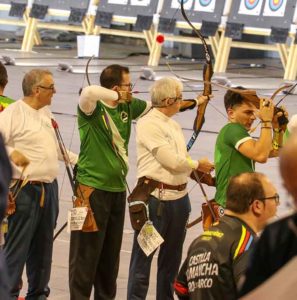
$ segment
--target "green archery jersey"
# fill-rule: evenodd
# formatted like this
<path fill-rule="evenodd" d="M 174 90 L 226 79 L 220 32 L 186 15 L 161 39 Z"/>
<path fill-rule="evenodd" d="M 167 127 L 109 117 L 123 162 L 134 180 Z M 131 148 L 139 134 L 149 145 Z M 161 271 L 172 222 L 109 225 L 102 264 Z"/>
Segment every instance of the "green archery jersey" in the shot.
<path fill-rule="evenodd" d="M 8 105 L 14 102 L 15 101 L 5 96 L 1 95 L 0 96 L 0 112 L 4 110 Z"/>
<path fill-rule="evenodd" d="M 99 101 L 93 114 L 89 116 L 85 115 L 78 106 L 78 124 L 81 142 L 78 166 L 77 180 L 81 183 L 101 190 L 116 192 L 126 191 L 125 178 L 128 171 L 127 161 L 128 149 L 128 144 L 130 136 L 132 120 L 138 118 L 145 110 L 147 106 L 146 102 L 138 99 L 134 99 L 130 104 L 124 103 L 120 103 L 117 107 L 113 108 Z M 115 150 L 112 141 L 116 144 L 120 139 L 119 147 L 115 146 L 118 150 L 118 155 Z"/>
<path fill-rule="evenodd" d="M 230 177 L 241 173 L 248 172 L 254 172 L 254 161 L 243 155 L 238 151 L 239 146 L 243 143 L 251 138 L 246 129 L 241 125 L 237 123 L 228 123 L 220 131 L 216 141 L 215 150 L 215 160 L 216 182 L 216 190 L 215 199 L 221 206 L 225 207 L 226 201 L 226 191 L 228 182 Z"/>

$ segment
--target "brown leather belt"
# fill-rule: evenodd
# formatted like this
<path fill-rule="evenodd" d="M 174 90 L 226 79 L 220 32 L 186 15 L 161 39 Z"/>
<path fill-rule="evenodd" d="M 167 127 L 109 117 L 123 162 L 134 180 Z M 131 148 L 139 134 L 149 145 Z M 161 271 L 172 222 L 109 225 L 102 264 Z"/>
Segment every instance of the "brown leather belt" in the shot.
<path fill-rule="evenodd" d="M 157 187 L 160 189 L 166 189 L 173 190 L 182 191 L 186 188 L 187 184 L 188 183 L 186 183 L 179 185 L 171 185 L 160 182 L 159 183 Z"/>
<path fill-rule="evenodd" d="M 187 184 L 188 183 L 186 183 L 179 185 L 172 185 L 157 181 L 153 179 L 149 178 L 145 176 L 139 179 L 143 179 L 148 182 L 154 183 L 155 187 L 161 189 L 166 189 L 173 190 L 182 191 L 186 188 Z"/>

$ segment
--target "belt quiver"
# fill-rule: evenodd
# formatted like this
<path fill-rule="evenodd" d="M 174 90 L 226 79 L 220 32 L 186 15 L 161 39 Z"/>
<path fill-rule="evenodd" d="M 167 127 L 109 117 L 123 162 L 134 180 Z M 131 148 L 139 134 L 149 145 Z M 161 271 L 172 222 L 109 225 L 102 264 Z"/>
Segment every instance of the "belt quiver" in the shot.
<path fill-rule="evenodd" d="M 14 214 L 16 210 L 16 197 L 21 187 L 19 187 L 19 180 L 12 180 L 9 187 L 9 190 L 7 198 L 7 205 L 5 213 L 5 216 L 9 217 L 10 216 Z"/>
<path fill-rule="evenodd" d="M 211 200 L 207 202 L 209 203 L 203 203 L 202 206 L 202 213 L 201 211 L 203 229 L 206 230 L 208 230 L 210 226 L 219 221 L 220 217 L 221 217 L 224 215 L 224 211 L 223 207 L 218 204 L 215 200 Z M 210 205 L 211 207 L 211 208 L 209 207 Z M 212 208 L 212 212 L 211 211 Z"/>
<path fill-rule="evenodd" d="M 97 226 L 96 221 L 94 217 L 94 214 L 90 205 L 89 199 L 92 193 L 95 189 L 92 187 L 87 186 L 79 183 L 76 190 L 77 195 L 74 203 L 74 207 L 80 207 L 84 206 L 88 208 L 88 210 L 82 229 L 83 232 L 96 232 L 99 230 Z"/>
<path fill-rule="evenodd" d="M 150 195 L 158 186 L 159 182 L 145 177 L 141 177 L 138 181 L 136 186 L 128 197 L 128 202 L 130 219 L 133 230 L 139 231 L 149 218 L 148 207 L 148 199 Z"/>

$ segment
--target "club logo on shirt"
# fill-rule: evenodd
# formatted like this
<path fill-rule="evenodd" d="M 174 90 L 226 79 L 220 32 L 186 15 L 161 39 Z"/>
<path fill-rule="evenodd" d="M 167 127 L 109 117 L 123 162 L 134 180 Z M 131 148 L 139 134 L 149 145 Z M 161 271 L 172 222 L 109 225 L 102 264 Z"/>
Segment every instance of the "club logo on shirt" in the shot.
<path fill-rule="evenodd" d="M 120 115 L 121 119 L 124 123 L 127 123 L 128 121 L 128 116 L 127 112 L 123 111 L 122 111 Z"/>

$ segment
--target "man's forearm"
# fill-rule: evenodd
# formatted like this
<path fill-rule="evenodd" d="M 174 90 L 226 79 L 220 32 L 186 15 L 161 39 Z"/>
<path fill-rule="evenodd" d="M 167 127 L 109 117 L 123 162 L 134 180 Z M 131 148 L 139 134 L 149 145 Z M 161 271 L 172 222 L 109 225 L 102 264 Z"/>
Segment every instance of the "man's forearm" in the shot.
<path fill-rule="evenodd" d="M 174 170 L 172 171 L 179 172 L 189 172 L 193 169 L 196 169 L 198 166 L 198 161 L 194 161 L 189 157 L 185 157 L 176 153 L 172 149 L 170 145 L 165 145 L 163 146 L 158 148 L 156 152 L 155 151 L 155 156 L 158 161 L 161 165 L 167 169 Z"/>
<path fill-rule="evenodd" d="M 79 106 L 82 111 L 86 114 L 92 114 L 96 107 L 98 101 L 102 100 L 103 101 L 114 101 L 118 100 L 119 97 L 117 92 L 97 85 L 93 85 L 86 87 L 83 89 L 79 99 Z"/>
<path fill-rule="evenodd" d="M 265 162 L 269 156 L 272 149 L 272 126 L 270 122 L 270 127 L 265 121 L 264 126 L 262 122 L 261 132 L 259 140 L 255 143 L 256 153 L 258 153 L 258 159 L 256 159 L 256 161 L 261 162 Z"/>

